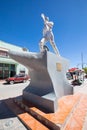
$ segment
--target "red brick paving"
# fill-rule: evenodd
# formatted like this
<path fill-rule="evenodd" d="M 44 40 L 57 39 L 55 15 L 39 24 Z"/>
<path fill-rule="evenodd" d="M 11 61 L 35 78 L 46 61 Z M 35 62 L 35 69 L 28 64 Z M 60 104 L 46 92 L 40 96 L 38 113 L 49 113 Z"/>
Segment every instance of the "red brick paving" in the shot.
<path fill-rule="evenodd" d="M 54 113 L 46 113 L 42 111 L 37 108 L 32 106 L 33 107 L 26 107 L 26 106 L 22 101 L 22 100 L 19 101 L 18 99 L 17 104 L 18 102 L 20 107 L 20 102 L 23 108 L 24 107 L 30 110 L 28 111 L 30 112 L 25 111 L 25 109 L 23 110 L 15 104 L 12 99 L 7 100 L 6 103 L 12 110 L 21 120 L 28 128 L 29 129 L 31 128 L 33 130 L 40 130 L 38 129 L 45 130 L 49 130 L 49 125 L 53 125 L 53 129 L 53 130 L 59 130 L 59 126 L 58 129 L 55 127 L 54 128 L 54 124 L 56 127 L 58 124 L 60 125 L 62 130 L 82 130 L 85 120 L 85 118 L 87 111 L 87 94 L 85 94 L 77 93 L 77 94 L 66 96 L 63 97 L 58 100 L 58 111 Z M 45 122 L 45 125 L 46 123 L 48 127 L 45 126 L 43 122 Z M 42 120 L 42 124 L 41 122 Z"/>

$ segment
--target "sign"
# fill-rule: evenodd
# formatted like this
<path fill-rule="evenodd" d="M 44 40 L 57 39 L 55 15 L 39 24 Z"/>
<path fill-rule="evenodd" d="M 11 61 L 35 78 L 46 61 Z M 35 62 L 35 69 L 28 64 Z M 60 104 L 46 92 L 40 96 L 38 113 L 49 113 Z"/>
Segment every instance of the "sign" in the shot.
<path fill-rule="evenodd" d="M 57 71 L 61 71 L 62 70 L 62 66 L 61 63 L 56 63 L 56 65 Z"/>

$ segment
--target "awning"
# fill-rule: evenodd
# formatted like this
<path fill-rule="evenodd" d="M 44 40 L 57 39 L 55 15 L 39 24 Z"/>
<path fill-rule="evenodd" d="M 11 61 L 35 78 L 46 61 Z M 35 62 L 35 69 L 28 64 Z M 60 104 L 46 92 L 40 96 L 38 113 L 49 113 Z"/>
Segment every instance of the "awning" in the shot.
<path fill-rule="evenodd" d="M 14 60 L 9 58 L 4 58 L 0 57 L 0 63 L 13 64 L 17 64 L 19 63 Z"/>
<path fill-rule="evenodd" d="M 78 68 L 72 68 L 67 71 L 72 72 L 73 72 L 78 70 Z"/>

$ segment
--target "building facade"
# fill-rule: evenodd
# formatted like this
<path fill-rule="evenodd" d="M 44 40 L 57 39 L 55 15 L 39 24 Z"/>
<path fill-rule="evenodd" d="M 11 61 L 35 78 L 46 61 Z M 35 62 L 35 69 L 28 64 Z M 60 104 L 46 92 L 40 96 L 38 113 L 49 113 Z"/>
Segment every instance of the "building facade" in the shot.
<path fill-rule="evenodd" d="M 22 48 L 8 43 L 1 41 L 0 42 L 0 79 L 6 79 L 4 78 L 15 76 L 13 75 L 23 73 L 28 74 L 28 69 L 26 67 L 19 63 L 9 57 L 8 52 L 9 48 L 11 50 L 26 51 L 29 51 L 27 49 L 23 50 Z"/>

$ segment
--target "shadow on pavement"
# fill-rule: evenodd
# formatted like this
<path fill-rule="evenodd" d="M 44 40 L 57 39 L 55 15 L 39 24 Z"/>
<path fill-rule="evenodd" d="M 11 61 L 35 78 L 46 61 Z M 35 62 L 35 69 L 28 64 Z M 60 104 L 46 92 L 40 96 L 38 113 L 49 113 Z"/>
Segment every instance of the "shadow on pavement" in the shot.
<path fill-rule="evenodd" d="M 16 116 L 8 107 L 5 103 L 4 101 L 6 100 L 0 100 L 0 119 L 11 118 L 12 117 L 16 117 Z"/>
<path fill-rule="evenodd" d="M 4 119 L 8 118 L 17 117 L 18 113 L 19 114 L 25 113 L 23 112 L 25 111 L 21 110 L 20 109 L 16 104 L 15 106 L 14 99 L 15 98 L 10 98 L 8 99 L 0 100 L 0 119 Z M 14 110 L 16 110 L 16 114 L 15 115 Z"/>

